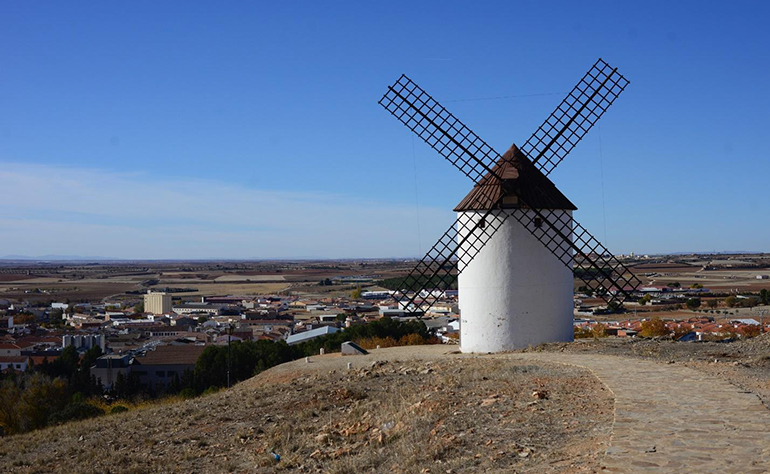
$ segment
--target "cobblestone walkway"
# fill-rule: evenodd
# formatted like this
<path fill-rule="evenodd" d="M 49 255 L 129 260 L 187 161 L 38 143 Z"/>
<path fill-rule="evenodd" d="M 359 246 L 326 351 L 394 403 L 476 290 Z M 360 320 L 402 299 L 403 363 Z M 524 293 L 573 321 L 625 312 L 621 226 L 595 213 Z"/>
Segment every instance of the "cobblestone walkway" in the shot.
<path fill-rule="evenodd" d="M 770 412 L 755 395 L 745 392 L 725 381 L 677 364 L 664 364 L 630 358 L 601 355 L 554 353 L 507 354 L 512 358 L 538 359 L 581 366 L 590 370 L 615 393 L 615 420 L 610 447 L 604 461 L 606 472 L 629 472 L 770 473 Z"/>

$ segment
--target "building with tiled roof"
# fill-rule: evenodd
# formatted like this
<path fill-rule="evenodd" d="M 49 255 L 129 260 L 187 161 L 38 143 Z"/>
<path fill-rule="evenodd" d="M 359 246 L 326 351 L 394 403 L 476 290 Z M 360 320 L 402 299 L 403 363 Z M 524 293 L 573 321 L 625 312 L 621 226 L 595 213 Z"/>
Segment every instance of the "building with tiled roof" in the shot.
<path fill-rule="evenodd" d="M 17 371 L 21 372 L 26 371 L 29 363 L 29 358 L 26 356 L 0 356 L 0 371 Z"/>

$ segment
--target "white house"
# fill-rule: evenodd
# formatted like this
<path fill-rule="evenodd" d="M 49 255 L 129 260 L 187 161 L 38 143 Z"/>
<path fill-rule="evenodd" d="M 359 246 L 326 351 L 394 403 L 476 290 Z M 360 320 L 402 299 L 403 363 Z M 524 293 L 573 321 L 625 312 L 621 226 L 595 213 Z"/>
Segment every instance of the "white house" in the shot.
<path fill-rule="evenodd" d="M 0 356 L 0 371 L 4 371 L 10 369 L 21 372 L 26 371 L 29 363 L 29 357 L 25 356 Z"/>

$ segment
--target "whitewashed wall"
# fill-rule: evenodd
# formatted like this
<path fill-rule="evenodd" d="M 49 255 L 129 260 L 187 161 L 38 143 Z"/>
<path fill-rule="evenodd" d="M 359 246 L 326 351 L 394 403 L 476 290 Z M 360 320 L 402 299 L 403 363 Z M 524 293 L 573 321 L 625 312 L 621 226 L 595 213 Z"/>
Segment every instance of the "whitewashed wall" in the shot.
<path fill-rule="evenodd" d="M 571 270 L 558 259 L 538 240 L 514 218 L 510 217 L 467 267 L 463 268 L 458 278 L 459 296 L 459 306 L 461 314 L 460 335 L 461 352 L 496 352 L 523 348 L 545 342 L 573 340 L 573 275 Z M 460 212 L 457 218 L 478 220 L 483 214 L 476 212 Z M 462 239 L 463 226 L 458 226 L 461 233 L 458 238 Z M 572 211 L 557 211 L 570 215 Z"/>

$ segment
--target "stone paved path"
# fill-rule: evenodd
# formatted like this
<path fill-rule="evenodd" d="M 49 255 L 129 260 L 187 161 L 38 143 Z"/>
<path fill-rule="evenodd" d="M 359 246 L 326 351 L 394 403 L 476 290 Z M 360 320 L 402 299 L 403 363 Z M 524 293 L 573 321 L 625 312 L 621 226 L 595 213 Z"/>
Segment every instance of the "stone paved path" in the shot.
<path fill-rule="evenodd" d="M 360 367 L 379 359 L 412 358 L 427 359 L 441 357 L 521 358 L 569 364 L 587 368 L 603 381 L 615 395 L 615 419 L 610 447 L 604 460 L 605 472 L 770 473 L 770 412 L 754 394 L 747 393 L 726 381 L 679 364 L 668 364 L 634 358 L 606 355 L 558 353 L 509 353 L 484 355 L 456 354 L 456 347 L 436 346 L 411 346 L 377 350 L 366 356 L 345 359 L 336 354 L 313 358 L 313 364 L 304 364 L 306 370 L 324 370 L 341 369 L 348 361 Z M 297 370 L 297 364 L 290 363 L 270 369 L 277 376 L 284 370 Z"/>
<path fill-rule="evenodd" d="M 581 366 L 590 370 L 615 393 L 615 420 L 610 447 L 604 462 L 607 472 L 631 472 L 770 473 L 770 412 L 754 394 L 746 393 L 727 382 L 678 364 L 664 364 L 630 358 L 602 355 L 555 353 L 505 354 L 512 358 L 538 359 Z"/>

